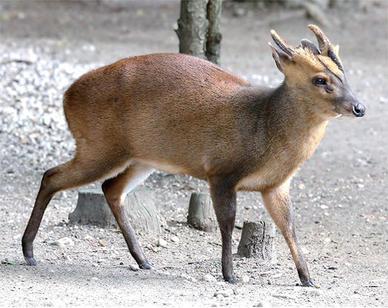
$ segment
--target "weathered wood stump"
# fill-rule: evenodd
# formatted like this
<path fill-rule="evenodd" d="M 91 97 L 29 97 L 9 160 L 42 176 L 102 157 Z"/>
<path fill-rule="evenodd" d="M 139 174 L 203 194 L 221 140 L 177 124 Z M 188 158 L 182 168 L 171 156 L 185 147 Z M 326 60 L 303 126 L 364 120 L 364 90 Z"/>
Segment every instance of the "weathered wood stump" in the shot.
<path fill-rule="evenodd" d="M 206 194 L 202 193 L 192 193 L 189 204 L 189 208 L 188 212 L 187 221 L 189 225 L 196 229 L 201 230 L 208 232 L 214 231 L 217 226 L 217 222 L 211 200 L 210 196 Z"/>
<path fill-rule="evenodd" d="M 254 257 L 267 261 L 272 261 L 274 258 L 274 248 L 275 226 L 271 223 L 265 221 L 253 222 L 248 222 L 244 222 L 242 231 L 241 238 L 238 248 L 238 255 L 249 258 Z"/>
<path fill-rule="evenodd" d="M 153 195 L 149 190 L 143 189 L 138 189 L 127 194 L 124 204 L 125 213 L 136 232 L 143 234 L 155 235 L 159 235 L 162 230 L 161 226 L 165 224 L 165 220 L 159 213 L 155 205 Z M 90 224 L 102 227 L 117 226 L 116 221 L 107 203 L 102 191 L 98 189 L 85 189 L 79 191 L 77 205 L 75 211 L 69 214 L 69 219 L 70 223 L 79 224 Z"/>

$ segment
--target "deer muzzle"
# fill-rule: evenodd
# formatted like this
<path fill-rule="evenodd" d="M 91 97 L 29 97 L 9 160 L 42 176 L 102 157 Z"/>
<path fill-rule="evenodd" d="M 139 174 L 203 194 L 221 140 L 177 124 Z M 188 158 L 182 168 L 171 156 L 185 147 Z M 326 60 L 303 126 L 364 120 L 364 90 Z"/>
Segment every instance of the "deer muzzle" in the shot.
<path fill-rule="evenodd" d="M 352 112 L 354 116 L 359 117 L 363 117 L 365 114 L 366 108 L 363 104 L 359 103 L 358 103 L 352 106 Z"/>

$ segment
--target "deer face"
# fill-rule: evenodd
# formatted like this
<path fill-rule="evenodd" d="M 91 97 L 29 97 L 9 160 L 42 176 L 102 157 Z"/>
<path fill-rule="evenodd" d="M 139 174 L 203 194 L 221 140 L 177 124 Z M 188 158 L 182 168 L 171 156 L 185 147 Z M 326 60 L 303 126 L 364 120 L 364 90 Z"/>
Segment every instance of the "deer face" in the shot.
<path fill-rule="evenodd" d="M 309 28 L 313 31 L 317 38 L 319 44 L 319 48 L 309 41 L 305 39 L 301 41 L 301 45 L 295 48 L 288 45 L 275 31 L 271 31 L 272 37 L 277 47 L 271 45 L 273 57 L 278 68 L 285 76 L 285 82 L 290 90 L 294 92 L 301 104 L 305 104 L 307 109 L 316 114 L 327 119 L 343 115 L 361 117 L 365 115 L 365 106 L 361 104 L 352 92 L 345 77 L 343 66 L 338 54 L 338 46 L 333 46 L 323 32 L 316 25 L 310 25 Z"/>

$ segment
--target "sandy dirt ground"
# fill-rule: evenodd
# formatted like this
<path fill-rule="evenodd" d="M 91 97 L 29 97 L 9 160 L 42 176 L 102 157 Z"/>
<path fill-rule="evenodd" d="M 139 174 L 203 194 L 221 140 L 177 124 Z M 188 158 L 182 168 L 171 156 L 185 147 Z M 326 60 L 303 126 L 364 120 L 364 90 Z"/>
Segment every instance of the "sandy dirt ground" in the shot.
<path fill-rule="evenodd" d="M 318 289 L 297 286 L 298 278 L 285 243 L 278 233 L 276 240 L 277 260 L 272 264 L 262 264 L 254 259 L 235 258 L 235 271 L 241 282 L 234 285 L 223 283 L 220 268 L 220 238 L 218 232 L 206 233 L 189 228 L 185 222 L 190 192 L 207 191 L 206 184 L 188 177 L 156 174 L 144 184 L 156 191 L 158 206 L 168 223 L 161 237 L 167 241 L 167 247 L 157 247 L 157 238 L 139 236 L 147 255 L 154 265 L 153 271 L 133 270 L 135 263 L 130 256 L 120 233 L 114 229 L 103 229 L 91 226 L 73 226 L 68 224 L 68 215 L 76 205 L 76 191 L 61 193 L 50 204 L 35 242 L 35 251 L 38 267 L 26 267 L 22 256 L 20 240 L 32 208 L 42 172 L 53 165 L 47 162 L 39 165 L 17 158 L 7 151 L 8 144 L 2 143 L 0 177 L 0 306 L 18 307 L 53 306 L 88 306 L 103 307 L 116 305 L 134 307 L 157 306 L 177 307 L 348 306 L 388 306 L 388 240 L 387 235 L 388 141 L 388 1 L 381 1 L 379 5 L 370 5 L 363 11 L 350 8 L 329 13 L 330 27 L 326 29 L 333 42 L 340 42 L 342 58 L 353 90 L 367 106 L 367 117 L 360 119 L 337 119 L 330 124 L 325 138 L 313 158 L 305 164 L 294 180 L 292 190 L 299 239 L 306 256 L 312 276 L 322 288 Z M 17 50 L 37 46 L 43 47 L 44 56 L 76 66 L 85 64 L 95 67 L 132 55 L 165 51 L 176 52 L 178 43 L 173 28 L 179 12 L 178 1 L 134 1 L 124 9 L 111 5 L 97 5 L 91 2 L 0 1 L 0 6 L 0 48 Z M 222 61 L 224 67 L 257 83 L 275 85 L 282 79 L 273 63 L 267 43 L 270 29 L 275 28 L 294 45 L 303 37 L 312 37 L 305 26 L 312 21 L 305 18 L 302 11 L 269 10 L 264 12 L 253 12 L 238 19 L 226 10 L 222 22 L 224 35 Z M 243 192 L 239 197 L 237 224 L 241 225 L 244 220 L 257 220 L 264 215 L 260 194 Z M 51 244 L 63 236 L 71 239 L 71 245 L 61 248 Z M 241 230 L 236 229 L 233 238 L 236 252 Z M 64 161 L 71 153 L 54 158 L 57 162 Z M 210 273 L 216 281 L 205 281 L 204 276 Z"/>

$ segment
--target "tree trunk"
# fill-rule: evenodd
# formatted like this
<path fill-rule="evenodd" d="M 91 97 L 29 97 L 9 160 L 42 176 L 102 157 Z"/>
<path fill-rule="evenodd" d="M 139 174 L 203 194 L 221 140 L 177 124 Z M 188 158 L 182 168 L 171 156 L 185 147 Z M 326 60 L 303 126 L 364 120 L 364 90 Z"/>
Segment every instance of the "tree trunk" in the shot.
<path fill-rule="evenodd" d="M 220 30 L 220 21 L 222 5 L 222 0 L 181 0 L 180 17 L 178 20 L 178 29 L 176 30 L 179 40 L 179 53 L 189 54 L 203 59 L 207 59 L 216 64 L 220 64 L 220 45 L 222 37 Z"/>
<path fill-rule="evenodd" d="M 181 0 L 180 17 L 178 21 L 178 29 L 176 30 L 179 40 L 179 53 L 189 54 L 201 58 L 206 59 L 206 39 L 208 27 L 208 22 L 206 14 L 207 10 L 207 4 L 208 0 Z"/>
<path fill-rule="evenodd" d="M 207 36 L 206 51 L 206 56 L 208 60 L 216 64 L 220 64 L 220 53 L 222 36 L 220 32 L 220 23 L 222 7 L 222 0 L 209 0 L 207 7 L 207 16 L 209 23 Z"/>

